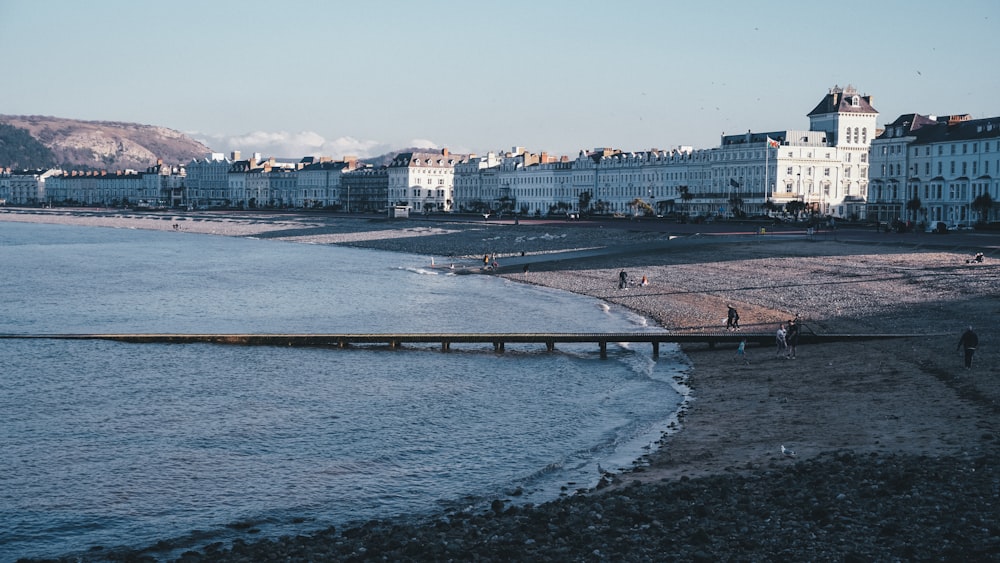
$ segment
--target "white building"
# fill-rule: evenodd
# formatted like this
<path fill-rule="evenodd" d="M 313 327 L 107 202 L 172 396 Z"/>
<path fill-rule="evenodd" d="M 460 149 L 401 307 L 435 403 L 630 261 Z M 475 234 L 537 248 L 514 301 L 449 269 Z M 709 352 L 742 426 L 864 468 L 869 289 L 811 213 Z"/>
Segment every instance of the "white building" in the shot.
<path fill-rule="evenodd" d="M 454 166 L 464 158 L 453 154 L 452 156 L 446 147 L 439 152 L 407 152 L 398 154 L 388 165 L 388 207 L 404 206 L 414 211 L 451 211 L 453 206 Z"/>
<path fill-rule="evenodd" d="M 9 168 L 0 168 L 0 205 L 6 205 L 10 199 L 11 195 L 10 187 L 11 183 L 11 172 Z"/>
<path fill-rule="evenodd" d="M 37 169 L 35 170 L 11 170 L 4 172 L 3 177 L 0 181 L 4 195 L 0 196 L 7 204 L 20 205 L 34 205 L 46 202 L 46 184 L 48 180 L 63 173 L 58 169 Z"/>
<path fill-rule="evenodd" d="M 496 172 L 502 160 L 496 153 L 490 152 L 485 156 L 480 157 L 473 154 L 455 164 L 453 184 L 454 208 L 460 211 L 482 212 L 494 208 L 491 204 L 500 198 Z"/>
<path fill-rule="evenodd" d="M 290 162 L 279 162 L 273 157 L 262 161 L 260 153 L 254 153 L 252 158 L 233 162 L 227 174 L 228 186 L 228 201 L 231 206 L 251 209 L 277 207 L 294 197 L 297 184 L 297 164 Z"/>
<path fill-rule="evenodd" d="M 61 205 L 107 206 L 118 207 L 134 206 L 146 208 L 175 207 L 185 205 L 184 172 L 181 167 L 170 167 L 158 162 L 155 166 L 147 168 L 144 172 L 129 170 L 118 171 L 111 173 L 104 171 L 69 172 L 51 176 L 46 183 L 45 203 Z"/>
<path fill-rule="evenodd" d="M 787 209 L 790 202 L 799 202 L 800 206 L 820 215 L 844 218 L 863 218 L 868 187 L 868 153 L 870 145 L 876 134 L 877 111 L 873 108 L 871 95 L 860 95 L 852 86 L 845 88 L 834 87 L 809 114 L 810 126 L 808 131 L 788 130 L 725 136 L 717 153 L 712 157 L 711 188 L 717 195 L 724 190 L 739 195 L 726 199 L 743 201 L 744 210 L 752 214 L 766 213 L 769 207 Z"/>
<path fill-rule="evenodd" d="M 358 160 L 354 157 L 346 157 L 341 161 L 334 161 L 327 159 L 322 159 L 315 161 L 306 158 L 303 162 L 304 166 L 298 171 L 294 196 L 289 203 L 296 207 L 327 207 L 333 205 L 343 207 L 343 196 L 341 192 L 342 176 L 346 173 L 356 169 Z"/>
<path fill-rule="evenodd" d="M 240 153 L 237 151 L 232 153 L 232 158 L 228 159 L 221 153 L 212 153 L 201 159 L 194 159 L 186 165 L 186 172 L 185 187 L 189 204 L 199 208 L 222 207 L 227 206 L 232 199 L 229 192 L 228 172 L 234 162 L 240 160 Z"/>
<path fill-rule="evenodd" d="M 782 208 L 838 217 L 863 217 L 868 186 L 868 148 L 875 135 L 877 112 L 871 105 L 871 97 L 860 95 L 850 87 L 833 87 L 809 114 L 810 130 L 784 130 L 723 136 L 718 148 L 695 150 L 690 147 L 629 153 L 605 147 L 579 153 L 575 160 L 532 154 L 517 146 L 501 158 L 469 159 L 458 166 L 455 197 L 460 209 L 481 204 L 492 209 L 510 209 L 526 215 L 592 212 L 601 214 L 682 213 L 693 216 L 762 214 Z"/>
<path fill-rule="evenodd" d="M 974 120 L 969 115 L 927 116 L 911 113 L 902 115 L 888 125 L 872 144 L 871 159 L 871 187 L 868 205 L 870 216 L 884 222 L 896 220 L 924 223 L 931 221 L 942 221 L 954 225 L 997 220 L 1000 215 L 997 205 L 1000 201 L 1000 179 L 996 178 L 1000 169 L 1000 116 Z"/>

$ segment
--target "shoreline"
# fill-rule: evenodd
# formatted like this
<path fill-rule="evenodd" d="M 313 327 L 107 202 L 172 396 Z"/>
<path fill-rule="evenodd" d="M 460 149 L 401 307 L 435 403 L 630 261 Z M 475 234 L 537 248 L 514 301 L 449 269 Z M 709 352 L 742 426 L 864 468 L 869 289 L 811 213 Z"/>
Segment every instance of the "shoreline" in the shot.
<path fill-rule="evenodd" d="M 906 545 L 924 545 L 934 553 L 976 553 L 984 547 L 1000 551 L 1000 523 L 981 502 L 1000 503 L 982 479 L 996 479 L 1000 368 L 995 318 L 1000 312 L 1000 268 L 990 260 L 980 266 L 966 267 L 963 253 L 821 241 L 780 240 L 761 243 L 723 240 L 643 254 L 598 254 L 570 262 L 536 259 L 528 272 L 500 272 L 502 277 L 588 295 L 641 314 L 672 330 L 692 330 L 721 325 L 727 302 L 738 306 L 744 326 L 773 327 L 799 313 L 809 328 L 825 332 L 954 333 L 954 338 L 924 337 L 893 341 L 848 342 L 800 347 L 795 360 L 778 357 L 770 347 L 749 347 L 750 364 L 737 363 L 731 350 L 689 344 L 681 348 L 694 365 L 687 382 L 693 396 L 678 416 L 681 425 L 631 471 L 597 490 L 521 511 L 500 503 L 492 515 L 447 515 L 452 545 L 475 546 L 476 531 L 492 525 L 527 542 L 511 548 L 515 557 L 559 560 L 576 552 L 556 541 L 564 526 L 542 534 L 523 524 L 528 515 L 581 510 L 580 519 L 603 506 L 606 523 L 642 506 L 645 512 L 687 509 L 687 530 L 670 532 L 678 543 L 669 552 L 681 557 L 703 552 L 718 560 L 744 553 L 778 557 L 782 541 L 827 546 L 806 559 L 831 560 L 838 544 L 856 544 L 849 551 L 874 558 L 906 556 Z M 0 219 L 166 230 L 238 236 L 256 236 L 317 244 L 341 244 L 474 261 L 488 247 L 508 258 L 526 251 L 532 258 L 560 250 L 661 242 L 661 234 L 579 229 L 571 225 L 529 226 L 392 222 L 290 215 L 175 221 L 145 214 L 126 213 L 86 217 L 66 211 L 50 214 L 0 213 Z M 770 500 L 765 481 L 785 479 L 791 496 L 864 498 L 861 480 L 886 486 L 885 468 L 898 468 L 899 475 L 919 474 L 936 493 L 905 491 L 908 503 L 866 507 L 863 515 L 853 513 L 841 536 L 788 539 L 783 531 L 751 528 L 753 549 L 726 547 L 734 540 L 716 530 L 741 508 L 726 504 L 745 490 Z M 390 524 L 370 524 L 351 531 L 241 545 L 202 556 L 214 559 L 282 550 L 306 558 L 357 553 L 357 545 L 367 545 L 361 559 L 400 556 Z M 886 536 L 891 513 L 932 502 L 949 510 L 947 520 L 976 519 L 981 530 L 958 539 L 940 537 L 948 524 L 901 522 Z M 633 530 L 617 542 L 597 527 L 592 539 L 617 560 L 646 560 L 657 540 Z M 982 341 L 973 369 L 965 372 L 954 347 L 962 326 L 973 323 Z M 767 510 L 800 523 L 812 522 L 815 503 L 792 507 L 772 498 Z M 634 277 L 648 276 L 649 286 L 617 290 L 614 280 L 622 267 Z M 704 502 L 690 521 L 691 504 L 675 497 L 684 490 L 698 490 Z M 439 521 L 406 532 L 424 538 L 442 534 Z M 662 515 L 650 533 L 660 537 L 669 519 Z M 468 552 L 456 547 L 449 557 L 471 558 Z M 828 516 L 844 510 L 835 503 L 823 509 Z M 797 451 L 794 458 L 780 454 L 781 444 Z M 564 522 L 579 535 L 581 520 Z M 652 507 L 638 497 L 658 499 Z M 616 511 L 603 505 L 625 503 Z"/>

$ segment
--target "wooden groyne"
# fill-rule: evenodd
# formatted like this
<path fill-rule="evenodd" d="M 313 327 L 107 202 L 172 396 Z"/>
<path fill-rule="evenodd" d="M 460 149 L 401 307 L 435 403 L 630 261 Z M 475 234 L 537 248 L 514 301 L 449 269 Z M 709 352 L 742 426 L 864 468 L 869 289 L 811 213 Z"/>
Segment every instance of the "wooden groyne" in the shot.
<path fill-rule="evenodd" d="M 490 344 L 495 352 L 502 353 L 506 344 L 543 344 L 548 351 L 554 351 L 556 344 L 573 343 L 593 343 L 599 346 L 601 358 L 607 358 L 607 343 L 647 343 L 652 345 L 653 356 L 658 357 L 660 343 L 706 343 L 710 348 L 727 344 L 734 346 L 741 340 L 760 345 L 773 345 L 775 336 L 773 332 L 739 332 L 717 331 L 713 332 L 647 332 L 625 333 L 396 333 L 289 334 L 0 334 L 0 339 L 104 340 L 132 343 L 151 343 L 182 344 L 201 343 L 256 346 L 348 348 L 356 346 L 380 346 L 396 350 L 407 344 L 439 344 L 443 352 L 449 351 L 452 344 Z M 824 342 L 934 336 L 923 334 L 818 334 L 809 332 L 801 335 L 800 344 L 812 344 Z"/>

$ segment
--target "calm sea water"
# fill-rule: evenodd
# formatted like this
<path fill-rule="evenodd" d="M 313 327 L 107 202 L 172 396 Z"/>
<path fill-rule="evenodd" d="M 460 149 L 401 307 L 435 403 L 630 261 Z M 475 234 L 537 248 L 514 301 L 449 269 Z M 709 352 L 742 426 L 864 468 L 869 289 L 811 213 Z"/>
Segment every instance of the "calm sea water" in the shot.
<path fill-rule="evenodd" d="M 216 541 L 300 533 L 366 519 L 479 507 L 497 497 L 537 503 L 597 482 L 597 467 L 626 468 L 660 437 L 684 397 L 677 380 L 687 365 L 675 347 L 663 347 L 657 362 L 648 348 L 609 347 L 609 360 L 600 360 L 596 346 L 563 346 L 549 354 L 540 346 L 510 346 L 502 356 L 483 346 L 456 346 L 449 355 L 430 348 L 338 350 L 3 339 L 0 411 L 0 561 L 86 552 L 95 546 L 140 548 L 168 538 L 193 548 Z M 212 333 L 649 331 L 643 318 L 584 297 L 482 276 L 457 276 L 429 268 L 428 257 L 335 247 L 177 233 L 0 222 L 0 333 L 31 334 L 143 332 Z"/>

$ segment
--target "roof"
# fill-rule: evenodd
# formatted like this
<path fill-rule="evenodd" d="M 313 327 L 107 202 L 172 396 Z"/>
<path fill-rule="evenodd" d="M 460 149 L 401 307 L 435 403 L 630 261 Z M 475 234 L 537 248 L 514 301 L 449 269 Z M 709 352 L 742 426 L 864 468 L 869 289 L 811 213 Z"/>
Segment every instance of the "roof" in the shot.
<path fill-rule="evenodd" d="M 461 155 L 452 155 L 445 149 L 440 152 L 431 152 L 427 151 L 413 152 L 403 152 L 396 155 L 388 166 L 392 168 L 425 167 L 434 167 L 451 168 L 463 159 Z"/>
<path fill-rule="evenodd" d="M 808 115 L 809 117 L 820 115 L 835 113 L 878 113 L 876 109 L 871 105 L 873 98 L 868 95 L 858 95 L 857 90 L 850 85 L 845 88 L 833 87 L 828 93 L 812 111 Z"/>
<path fill-rule="evenodd" d="M 955 116 L 948 116 L 948 119 L 939 119 L 929 126 L 925 126 L 914 132 L 916 139 L 912 144 L 916 145 L 948 142 L 971 141 L 986 139 L 995 139 L 1000 138 L 1000 117 L 992 117 L 981 119 L 967 119 L 963 120 L 955 119 Z"/>
<path fill-rule="evenodd" d="M 342 171 L 350 169 L 350 163 L 342 161 L 323 161 L 306 165 L 301 168 L 302 171 L 321 171 L 338 170 Z"/>

